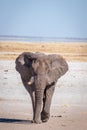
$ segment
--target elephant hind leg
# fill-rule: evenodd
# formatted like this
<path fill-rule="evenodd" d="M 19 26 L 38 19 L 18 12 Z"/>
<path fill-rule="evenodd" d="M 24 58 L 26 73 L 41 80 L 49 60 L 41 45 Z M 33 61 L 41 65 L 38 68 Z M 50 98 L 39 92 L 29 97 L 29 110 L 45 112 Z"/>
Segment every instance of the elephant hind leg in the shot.
<path fill-rule="evenodd" d="M 42 122 L 47 122 L 49 120 L 50 114 L 50 108 L 53 94 L 55 89 L 55 85 L 50 85 L 52 86 L 47 86 L 47 87 L 44 92 L 43 106 L 43 108 L 41 114 L 41 118 Z"/>

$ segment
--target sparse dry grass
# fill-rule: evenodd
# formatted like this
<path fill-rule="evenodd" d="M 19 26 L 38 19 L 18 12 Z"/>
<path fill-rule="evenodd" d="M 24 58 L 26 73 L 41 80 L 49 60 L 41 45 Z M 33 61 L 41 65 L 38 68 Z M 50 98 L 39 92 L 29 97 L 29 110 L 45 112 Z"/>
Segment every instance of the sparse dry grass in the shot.
<path fill-rule="evenodd" d="M 87 43 L 27 43 L 21 42 L 23 43 L 19 42 L 0 42 L 0 59 L 6 59 L 10 60 L 11 59 L 15 59 L 18 55 L 19 54 L 23 52 L 41 52 L 52 53 L 56 53 L 62 55 L 65 59 L 69 61 L 74 60 L 83 61 L 87 61 Z M 3 53 L 6 52 L 8 53 Z M 13 53 L 10 53 L 11 52 Z"/>

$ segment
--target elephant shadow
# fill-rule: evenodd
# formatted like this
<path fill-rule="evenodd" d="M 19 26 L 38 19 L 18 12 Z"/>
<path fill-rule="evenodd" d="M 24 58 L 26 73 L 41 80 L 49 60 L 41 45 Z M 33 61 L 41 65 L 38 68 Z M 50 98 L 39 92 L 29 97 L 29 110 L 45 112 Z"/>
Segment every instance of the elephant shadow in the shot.
<path fill-rule="evenodd" d="M 33 122 L 30 120 L 26 120 L 20 119 L 8 118 L 0 118 L 0 123 L 9 123 L 22 124 L 31 124 Z"/>

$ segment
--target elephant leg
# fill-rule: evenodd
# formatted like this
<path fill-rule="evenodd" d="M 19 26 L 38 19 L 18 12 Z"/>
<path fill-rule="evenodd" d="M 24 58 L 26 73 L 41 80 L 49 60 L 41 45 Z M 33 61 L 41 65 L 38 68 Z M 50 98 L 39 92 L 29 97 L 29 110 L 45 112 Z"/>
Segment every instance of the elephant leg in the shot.
<path fill-rule="evenodd" d="M 34 121 L 34 117 L 35 107 L 35 92 L 33 91 L 31 95 L 32 106 L 33 110 L 33 119 Z"/>
<path fill-rule="evenodd" d="M 55 89 L 55 85 L 51 85 L 53 86 L 48 86 L 45 91 L 44 93 L 43 104 L 43 108 L 41 114 L 41 119 L 43 122 L 47 122 L 50 116 L 50 108 L 53 94 Z"/>
<path fill-rule="evenodd" d="M 34 84 L 30 85 L 29 85 L 25 82 L 26 83 L 23 82 L 25 87 L 29 94 L 31 99 L 33 111 L 33 120 L 34 118 L 35 106 L 35 88 Z"/>
<path fill-rule="evenodd" d="M 36 90 L 35 93 L 35 107 L 34 118 L 33 122 L 34 120 L 34 123 L 41 123 L 41 112 L 43 99 L 44 90 Z"/>

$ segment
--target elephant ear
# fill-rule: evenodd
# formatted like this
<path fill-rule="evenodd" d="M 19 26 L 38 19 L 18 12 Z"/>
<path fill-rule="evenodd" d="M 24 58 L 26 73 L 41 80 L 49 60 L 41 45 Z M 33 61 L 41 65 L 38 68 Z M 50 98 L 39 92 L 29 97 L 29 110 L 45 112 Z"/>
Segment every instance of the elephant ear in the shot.
<path fill-rule="evenodd" d="M 24 60 L 25 64 L 27 67 L 31 67 L 32 65 L 32 63 L 36 61 L 36 58 L 30 56 L 26 54 L 24 56 Z"/>
<path fill-rule="evenodd" d="M 51 62 L 51 69 L 50 73 L 53 73 L 49 75 L 53 75 L 54 79 L 59 78 L 63 75 L 68 71 L 68 65 L 66 61 L 64 60 L 62 56 L 58 55 L 49 55 L 49 58 Z"/>
<path fill-rule="evenodd" d="M 57 70 L 55 71 L 59 72 L 60 77 L 61 76 L 65 74 L 67 70 L 66 64 L 63 62 L 59 62 L 61 61 L 57 60 L 53 62 L 52 65 L 52 69 Z"/>

